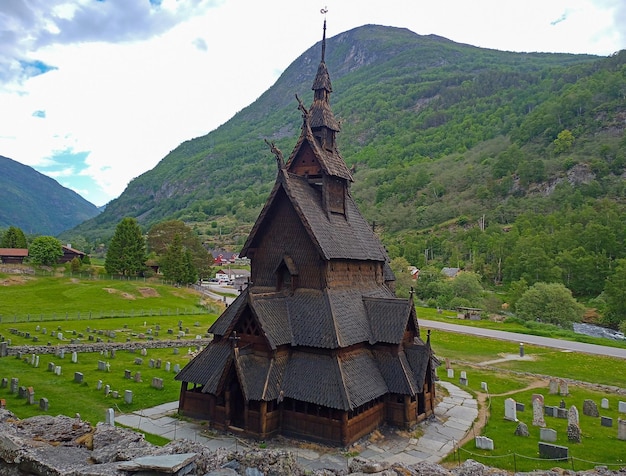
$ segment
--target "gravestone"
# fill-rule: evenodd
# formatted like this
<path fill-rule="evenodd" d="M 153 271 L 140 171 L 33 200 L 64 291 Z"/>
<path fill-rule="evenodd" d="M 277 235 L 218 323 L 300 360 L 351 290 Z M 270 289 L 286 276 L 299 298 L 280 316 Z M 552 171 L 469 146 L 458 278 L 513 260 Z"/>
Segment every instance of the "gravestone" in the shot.
<path fill-rule="evenodd" d="M 111 393 L 111 397 L 115 399 L 119 398 L 119 392 L 117 391 L 112 391 Z"/>
<path fill-rule="evenodd" d="M 618 430 L 617 439 L 620 440 L 626 440 L 626 420 L 623 420 L 618 418 Z"/>
<path fill-rule="evenodd" d="M 566 408 L 558 408 L 557 411 L 557 418 L 563 419 L 567 419 L 568 417 L 568 412 Z"/>
<path fill-rule="evenodd" d="M 171 370 L 171 363 L 168 361 L 166 361 L 165 366 L 165 370 L 168 372 L 172 371 Z"/>
<path fill-rule="evenodd" d="M 568 423 L 567 432 L 568 440 L 571 442 L 580 443 L 582 438 L 581 430 L 580 429 L 579 425 L 570 423 Z"/>
<path fill-rule="evenodd" d="M 53 362 L 49 362 L 48 367 L 47 371 L 54 372 L 56 366 Z"/>
<path fill-rule="evenodd" d="M 493 450 L 494 448 L 494 444 L 492 439 L 484 436 L 476 436 L 475 439 L 476 448 L 486 450 Z"/>
<path fill-rule="evenodd" d="M 105 371 L 106 367 L 106 362 L 101 360 L 99 360 L 98 363 L 98 371 Z"/>
<path fill-rule="evenodd" d="M 75 372 L 74 375 L 74 381 L 77 383 L 82 383 L 83 381 L 84 376 L 82 372 Z"/>
<path fill-rule="evenodd" d="M 8 386 L 8 378 L 4 377 L 3 377 L 0 382 L 0 388 L 7 388 Z"/>
<path fill-rule="evenodd" d="M 149 362 L 149 368 L 154 368 L 155 366 L 155 361 L 154 359 L 150 359 Z"/>
<path fill-rule="evenodd" d="M 55 366 L 55 370 L 54 371 L 55 375 L 60 376 L 62 373 L 62 367 L 60 366 Z"/>
<path fill-rule="evenodd" d="M 137 365 L 142 365 L 143 363 L 143 359 L 138 357 L 136 357 L 134 363 Z"/>
<path fill-rule="evenodd" d="M 548 428 L 540 428 L 540 439 L 541 441 L 550 442 L 556 442 L 557 440 L 557 434 L 556 430 Z"/>
<path fill-rule="evenodd" d="M 128 369 L 124 371 L 124 378 L 127 379 L 131 379 L 132 375 L 132 374 L 131 370 L 128 370 Z"/>
<path fill-rule="evenodd" d="M 142 381 L 141 376 L 141 372 L 136 372 L 134 376 L 134 381 L 136 382 L 140 382 Z"/>
<path fill-rule="evenodd" d="M 609 400 L 606 398 L 602 398 L 601 403 L 601 408 L 604 409 L 609 409 Z"/>
<path fill-rule="evenodd" d="M 533 418 L 532 425 L 537 426 L 544 427 L 545 425 L 543 405 L 544 407 L 544 399 L 543 395 L 539 394 L 533 394 L 532 396 Z"/>
<path fill-rule="evenodd" d="M 39 366 L 40 361 L 40 357 L 38 354 L 35 358 L 34 365 L 35 368 L 38 368 Z"/>
<path fill-rule="evenodd" d="M 524 403 L 516 402 L 516 410 L 517 412 L 521 412 L 525 411 L 525 405 Z"/>
<path fill-rule="evenodd" d="M 577 407 L 574 405 L 572 405 L 569 410 L 568 413 L 568 424 L 579 425 L 579 413 Z"/>
<path fill-rule="evenodd" d="M 18 398 L 26 398 L 27 394 L 27 390 L 25 386 L 20 386 L 18 389 Z"/>
<path fill-rule="evenodd" d="M 559 385 L 557 380 L 555 379 L 550 379 L 549 384 L 549 394 L 553 394 L 551 395 L 558 394 L 559 392 Z"/>
<path fill-rule="evenodd" d="M 544 413 L 546 416 L 555 417 L 557 416 L 558 407 L 552 406 L 547 406 L 547 404 L 544 408 Z"/>
<path fill-rule="evenodd" d="M 565 409 L 566 407 L 566 403 L 562 398 L 559 404 L 559 408 L 561 408 Z"/>
<path fill-rule="evenodd" d="M 488 392 L 488 387 L 487 382 L 481 382 L 481 390 L 487 392 Z"/>
<path fill-rule="evenodd" d="M 11 378 L 10 385 L 10 393 L 12 394 L 16 394 L 18 391 L 19 383 L 19 379 L 17 378 Z"/>
<path fill-rule="evenodd" d="M 28 387 L 27 390 L 27 403 L 30 405 L 34 405 L 35 403 L 35 393 L 33 387 Z"/>
<path fill-rule="evenodd" d="M 63 340 L 63 334 L 62 332 L 58 332 L 57 335 L 57 339 L 59 340 Z"/>
<path fill-rule="evenodd" d="M 594 400 L 589 399 L 585 399 L 583 403 L 583 415 L 594 417 L 600 417 L 599 412 L 596 404 Z"/>
<path fill-rule="evenodd" d="M 569 458 L 568 451 L 568 447 L 566 447 L 545 442 L 538 442 L 539 450 L 539 454 L 541 458 L 551 459 L 556 460 L 566 460 Z"/>
<path fill-rule="evenodd" d="M 40 399 L 39 406 L 40 410 L 44 411 L 48 411 L 49 407 L 49 403 L 47 398 L 44 397 Z"/>
<path fill-rule="evenodd" d="M 454 369 L 450 368 L 451 369 L 447 369 L 447 377 L 451 379 L 452 378 L 454 378 Z"/>
<path fill-rule="evenodd" d="M 159 389 L 163 389 L 163 378 L 153 377 L 151 385 L 154 388 Z"/>
<path fill-rule="evenodd" d="M 0 357 L 6 357 L 8 354 L 8 346 L 7 342 L 3 342 L 0 342 Z"/>
<path fill-rule="evenodd" d="M 562 396 L 568 396 L 569 394 L 567 381 L 563 380 L 561 380 L 560 383 L 560 387 L 559 394 Z"/>
<path fill-rule="evenodd" d="M 178 347 L 174 347 L 173 349 L 173 353 L 174 355 L 178 355 L 179 353 L 179 349 Z"/>
<path fill-rule="evenodd" d="M 110 386 L 108 383 L 104 388 L 104 392 L 105 396 L 108 396 L 111 390 L 110 391 Z"/>
<path fill-rule="evenodd" d="M 133 392 L 130 390 L 125 390 L 124 397 L 124 399 L 125 403 L 130 404 L 132 403 L 133 397 Z"/>
<path fill-rule="evenodd" d="M 143 356 L 147 356 L 147 350 L 146 348 L 142 348 L 140 354 Z"/>
<path fill-rule="evenodd" d="M 626 413 L 626 402 L 620 401 L 619 400 L 618 407 L 618 412 L 621 413 Z"/>
<path fill-rule="evenodd" d="M 78 361 L 77 352 L 73 351 L 71 357 L 71 362 L 73 363 L 77 363 Z"/>
<path fill-rule="evenodd" d="M 110 358 L 115 358 L 116 351 L 115 349 L 111 349 L 110 354 Z"/>
<path fill-rule="evenodd" d="M 602 416 L 601 419 L 601 426 L 608 427 L 612 427 L 613 425 L 613 419 L 609 417 Z"/>
<path fill-rule="evenodd" d="M 177 374 L 178 373 L 180 372 L 180 364 L 175 364 L 173 370 L 173 372 Z"/>
<path fill-rule="evenodd" d="M 103 383 L 102 380 L 98 380 L 96 385 L 96 389 L 99 391 L 102 390 Z"/>
<path fill-rule="evenodd" d="M 517 409 L 516 408 L 516 404 L 515 400 L 511 398 L 507 398 L 504 403 L 504 411 L 505 415 L 504 416 L 505 420 L 512 421 L 518 421 L 517 418 L 516 413 Z"/>
<path fill-rule="evenodd" d="M 157 369 L 161 369 L 162 364 L 162 360 L 161 359 L 157 359 L 155 365 L 155 366 Z"/>
<path fill-rule="evenodd" d="M 110 367 L 111 367 L 109 362 L 107 361 L 105 365 L 105 370 L 106 372 L 110 372 Z"/>
<path fill-rule="evenodd" d="M 108 408 L 105 413 L 105 423 L 106 425 L 115 426 L 114 408 Z"/>
<path fill-rule="evenodd" d="M 518 426 L 517 426 L 514 435 L 519 436 L 528 437 L 530 434 L 528 428 L 528 426 L 523 422 L 519 422 Z"/>

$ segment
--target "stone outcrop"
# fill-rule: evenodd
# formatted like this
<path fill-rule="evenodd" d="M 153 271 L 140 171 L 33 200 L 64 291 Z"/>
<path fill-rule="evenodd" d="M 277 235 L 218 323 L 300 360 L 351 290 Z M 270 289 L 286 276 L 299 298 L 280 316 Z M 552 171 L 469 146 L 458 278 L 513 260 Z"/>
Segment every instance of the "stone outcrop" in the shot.
<path fill-rule="evenodd" d="M 155 446 L 145 441 L 143 435 L 127 429 L 100 424 L 95 427 L 77 417 L 57 416 L 38 416 L 19 421 L 9 410 L 0 409 L 0 474 L 5 476 L 129 476 L 138 474 L 188 476 L 248 475 L 257 476 L 301 476 L 306 474 L 316 476 L 363 476 L 367 475 L 388 476 L 477 476 L 509 475 L 506 471 L 490 468 L 470 459 L 459 466 L 448 469 L 433 463 L 412 464 L 371 462 L 361 457 L 352 458 L 348 464 L 348 469 L 339 471 L 326 469 L 304 471 L 292 453 L 280 450 L 253 450 L 233 452 L 221 449 L 214 451 L 201 444 L 187 440 L 176 440 L 162 447 Z M 566 469 L 563 474 L 592 475 L 625 474 L 604 469 L 575 473 Z M 554 475 L 553 471 L 527 473 L 533 476 Z"/>

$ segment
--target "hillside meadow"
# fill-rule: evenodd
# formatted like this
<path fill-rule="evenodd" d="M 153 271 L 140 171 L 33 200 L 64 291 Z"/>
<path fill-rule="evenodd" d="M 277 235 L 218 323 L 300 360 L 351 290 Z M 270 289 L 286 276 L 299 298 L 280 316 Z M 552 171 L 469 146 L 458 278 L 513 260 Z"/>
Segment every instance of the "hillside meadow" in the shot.
<path fill-rule="evenodd" d="M 179 399 L 180 384 L 174 380 L 174 365 L 184 366 L 197 351 L 196 338 L 206 336 L 207 330 L 222 310 L 221 304 L 206 299 L 194 290 L 163 285 L 157 282 L 79 279 L 61 276 L 51 277 L 0 275 L 0 339 L 11 340 L 11 345 L 33 344 L 33 337 L 37 336 L 37 344 L 58 347 L 75 339 L 88 342 L 88 335 L 100 337 L 103 342 L 118 342 L 171 339 L 181 346 L 177 352 L 171 347 L 147 349 L 145 356 L 138 351 L 117 350 L 115 354 L 78 352 L 75 364 L 68 352 L 61 358 L 58 352 L 39 355 L 39 367 L 32 366 L 32 355 L 10 356 L 0 359 L 0 378 L 19 378 L 19 386 L 33 387 L 36 402 L 33 406 L 10 392 L 10 385 L 0 388 L 0 398 L 21 419 L 40 414 L 79 416 L 93 424 L 104 420 L 106 408 L 114 408 L 117 413 L 127 413 Z M 538 430 L 531 428 L 531 436 L 523 441 L 513 437 L 514 424 L 502 421 L 504 400 L 509 395 L 529 407 L 531 393 L 539 392 L 546 395 L 546 404 L 558 404 L 553 395 L 548 398 L 547 383 L 541 388 L 529 389 L 532 383 L 552 377 L 570 379 L 570 395 L 566 399 L 568 406 L 574 404 L 580 407 L 583 443 L 572 448 L 571 453 L 577 460 L 557 464 L 578 469 L 591 466 L 581 460 L 621 465 L 624 442 L 615 439 L 616 428 L 601 428 L 598 422 L 582 416 L 582 400 L 591 398 L 598 403 L 603 396 L 610 399 L 611 408 L 601 414 L 617 419 L 617 401 L 624 398 L 607 387 L 626 389 L 625 363 L 619 359 L 566 352 L 529 345 L 525 347 L 527 360 L 501 360 L 504 356 L 517 354 L 519 344 L 434 330 L 431 334 L 431 342 L 436 355 L 443 363 L 447 357 L 455 369 L 457 379 L 448 379 L 457 385 L 459 372 L 465 369 L 469 380 L 466 390 L 476 395 L 481 394 L 481 382 L 487 382 L 491 394 L 486 404 L 491 415 L 482 433 L 496 441 L 496 451 L 489 453 L 476 449 L 473 439 L 448 458 L 449 463 L 468 458 L 476 459 L 488 465 L 517 470 L 557 466 L 555 462 L 547 463 L 524 459 L 537 457 Z M 452 313 L 437 314 L 434 309 L 418 308 L 418 316 L 425 319 L 451 319 Z M 559 434 L 558 444 L 567 444 L 562 422 L 550 421 Z M 163 378 L 163 389 L 152 388 L 153 377 Z M 123 398 L 125 390 L 133 391 L 133 402 L 127 405 Z M 39 398 L 48 398 L 48 411 L 40 410 Z M 118 392 L 119 398 L 104 394 L 105 385 Z M 51 363 L 62 368 L 60 376 L 48 370 Z M 83 373 L 83 383 L 75 382 L 75 372 Z M 108 363 L 108 370 L 99 370 L 99 360 Z M 162 362 L 160 368 L 148 365 L 150 360 Z M 492 326 L 497 324 L 480 321 L 470 324 Z M 523 421 L 528 418 L 529 410 L 517 416 Z M 440 378 L 447 379 L 443 366 L 438 373 Z M 519 323 L 511 323 L 511 330 L 518 331 Z M 506 330 L 507 323 L 497 323 L 498 328 Z M 128 370 L 133 378 L 124 378 Z"/>

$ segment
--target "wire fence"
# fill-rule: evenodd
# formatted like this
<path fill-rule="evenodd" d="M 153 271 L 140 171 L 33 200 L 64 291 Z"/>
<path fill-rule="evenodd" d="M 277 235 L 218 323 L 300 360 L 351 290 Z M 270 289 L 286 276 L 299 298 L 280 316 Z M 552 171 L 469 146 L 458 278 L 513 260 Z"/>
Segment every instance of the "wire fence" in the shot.
<path fill-rule="evenodd" d="M 521 461 L 531 461 L 549 463 L 553 466 L 555 462 L 561 465 L 566 464 L 571 467 L 572 471 L 578 471 L 598 466 L 619 468 L 626 467 L 626 463 L 612 463 L 591 461 L 575 457 L 570 455 L 565 458 L 541 458 L 528 456 L 513 452 L 503 455 L 485 455 L 472 452 L 457 445 L 455 448 L 455 459 L 460 467 L 463 461 L 470 458 L 483 463 L 488 466 L 500 467 L 504 467 L 503 459 L 510 459 L 508 466 L 513 466 L 514 473 L 518 471 L 518 462 L 521 466 Z M 493 464 L 496 460 L 500 460 L 497 464 Z M 462 458 L 463 453 L 466 457 Z"/>

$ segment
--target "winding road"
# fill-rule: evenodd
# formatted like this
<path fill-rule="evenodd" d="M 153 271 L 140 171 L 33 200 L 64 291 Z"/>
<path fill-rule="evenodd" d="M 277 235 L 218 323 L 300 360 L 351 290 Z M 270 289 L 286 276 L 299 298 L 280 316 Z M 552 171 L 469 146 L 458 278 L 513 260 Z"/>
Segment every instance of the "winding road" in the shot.
<path fill-rule="evenodd" d="M 564 340 L 539 336 L 474 327 L 455 324 L 444 322 L 419 319 L 420 328 L 439 330 L 502 340 L 518 342 L 526 344 L 531 344 L 544 347 L 560 349 L 583 353 L 607 356 L 624 359 L 626 359 L 626 349 Z"/>

